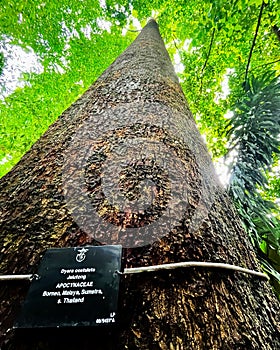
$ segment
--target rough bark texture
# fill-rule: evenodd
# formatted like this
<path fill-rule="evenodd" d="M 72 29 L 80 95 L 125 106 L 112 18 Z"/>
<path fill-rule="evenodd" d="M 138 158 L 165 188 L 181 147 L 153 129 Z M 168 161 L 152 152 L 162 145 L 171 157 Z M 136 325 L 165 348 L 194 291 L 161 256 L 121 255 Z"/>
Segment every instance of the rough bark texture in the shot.
<path fill-rule="evenodd" d="M 12 171 L 1 180 L 1 230 L 1 273 L 35 273 L 42 254 L 48 247 L 61 247 L 91 244 L 123 244 L 123 268 L 192 260 L 230 263 L 253 269 L 259 269 L 256 258 L 230 201 L 219 185 L 205 147 L 199 135 L 155 22 L 151 20 L 131 46 L 115 61 L 78 101 L 73 104 L 32 148 Z M 244 274 L 198 268 L 122 277 L 119 306 L 121 315 L 119 329 L 112 331 L 63 329 L 58 330 L 14 332 L 12 326 L 28 287 L 28 282 L 1 282 L 1 349 L 134 349 L 157 350 L 216 349 L 279 349 L 279 304 L 267 282 Z M 108 200 L 102 186 L 102 177 L 107 170 L 107 179 L 112 179 L 113 187 L 119 186 L 120 192 L 132 203 L 147 186 L 139 189 L 139 183 L 146 179 L 153 179 L 148 191 L 152 190 L 155 198 L 150 206 L 134 211 L 128 207 L 121 208 Z M 120 173 L 109 163 L 116 164 L 113 155 L 123 142 L 130 142 L 130 146 L 123 148 L 129 161 Z M 153 158 L 145 153 L 147 148 L 157 155 Z M 173 168 L 169 174 L 164 168 L 164 163 Z M 165 158 L 158 161 L 161 149 Z M 105 170 L 101 165 L 108 164 Z M 187 192 L 187 197 L 180 192 Z"/>

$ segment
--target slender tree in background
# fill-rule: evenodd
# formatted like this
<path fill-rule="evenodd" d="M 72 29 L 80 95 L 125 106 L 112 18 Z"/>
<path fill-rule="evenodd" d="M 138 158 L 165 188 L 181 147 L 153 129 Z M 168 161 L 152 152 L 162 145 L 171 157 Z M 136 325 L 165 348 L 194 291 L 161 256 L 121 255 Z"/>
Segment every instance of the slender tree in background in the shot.
<path fill-rule="evenodd" d="M 1 273 L 35 273 L 41 256 L 46 248 L 106 244 L 123 244 L 123 268 L 187 261 L 222 262 L 258 270 L 258 262 L 233 206 L 219 184 L 205 146 L 200 137 L 159 32 L 155 21 L 151 20 L 131 46 L 113 63 L 78 101 L 74 103 L 1 181 Z M 197 268 L 122 277 L 119 299 L 120 327 L 113 332 L 92 329 L 88 332 L 72 329 L 17 334 L 11 329 L 21 302 L 26 294 L 27 286 L 20 283 L 1 283 L 1 345 L 3 349 L 178 349 L 279 349 L 279 304 L 268 283 L 258 277 L 218 270 Z"/>
<path fill-rule="evenodd" d="M 228 191 L 244 223 L 252 242 L 261 258 L 265 269 L 270 275 L 277 294 L 280 295 L 279 253 L 280 231 L 280 222 L 277 216 L 277 206 L 274 202 L 266 200 L 260 192 L 260 188 L 264 191 L 268 188 L 267 174 L 271 169 L 276 156 L 279 152 L 280 142 L 279 138 L 280 120 L 280 84 L 279 77 L 274 77 L 274 72 L 268 72 L 258 79 L 253 77 L 244 85 L 245 93 L 235 107 L 235 113 L 229 124 L 231 128 L 229 134 L 231 134 L 230 148 L 237 150 L 238 154 L 232 170 Z"/>

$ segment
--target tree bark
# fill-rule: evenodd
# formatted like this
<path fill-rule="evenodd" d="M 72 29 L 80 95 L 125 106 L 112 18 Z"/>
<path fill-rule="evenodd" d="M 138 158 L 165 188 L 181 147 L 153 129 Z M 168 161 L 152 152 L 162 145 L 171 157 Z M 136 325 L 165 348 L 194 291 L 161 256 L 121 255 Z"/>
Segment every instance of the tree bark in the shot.
<path fill-rule="evenodd" d="M 41 256 L 47 248 L 108 244 L 123 244 L 122 263 L 124 268 L 188 261 L 222 262 L 259 270 L 258 262 L 232 205 L 217 179 L 207 150 L 198 132 L 161 37 L 156 22 L 151 20 L 132 44 L 73 105 L 68 108 L 12 170 L 1 181 L 1 230 L 1 274 L 36 273 Z M 1 282 L 1 349 L 143 349 L 147 350 L 226 349 L 280 349 L 279 330 L 279 304 L 268 283 L 256 277 L 226 270 L 194 268 L 126 276 L 122 276 L 119 299 L 120 325 L 116 330 L 89 329 L 37 330 L 15 332 L 12 327 L 28 288 L 27 282 Z"/>

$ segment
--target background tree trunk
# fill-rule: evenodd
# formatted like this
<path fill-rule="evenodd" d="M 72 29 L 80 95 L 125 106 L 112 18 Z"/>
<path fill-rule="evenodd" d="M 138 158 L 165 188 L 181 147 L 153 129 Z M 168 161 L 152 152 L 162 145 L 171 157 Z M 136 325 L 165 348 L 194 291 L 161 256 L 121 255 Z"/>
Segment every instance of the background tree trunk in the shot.
<path fill-rule="evenodd" d="M 42 254 L 48 248 L 86 245 L 123 244 L 123 268 L 193 260 L 231 263 L 253 269 L 259 269 L 256 258 L 231 203 L 217 181 L 207 150 L 197 130 L 155 21 L 151 20 L 131 46 L 113 63 L 79 100 L 75 102 L 31 149 L 11 172 L 1 180 L 1 273 L 35 273 Z M 1 282 L 1 349 L 160 349 L 164 350 L 209 349 L 280 349 L 279 330 L 279 305 L 268 283 L 256 277 L 221 270 L 193 268 L 122 277 L 119 300 L 120 324 L 116 331 L 63 329 L 40 331 L 36 330 L 17 332 L 11 329 L 21 303 L 27 292 L 28 284 L 21 282 Z M 123 163 L 118 162 L 117 155 L 124 159 Z"/>

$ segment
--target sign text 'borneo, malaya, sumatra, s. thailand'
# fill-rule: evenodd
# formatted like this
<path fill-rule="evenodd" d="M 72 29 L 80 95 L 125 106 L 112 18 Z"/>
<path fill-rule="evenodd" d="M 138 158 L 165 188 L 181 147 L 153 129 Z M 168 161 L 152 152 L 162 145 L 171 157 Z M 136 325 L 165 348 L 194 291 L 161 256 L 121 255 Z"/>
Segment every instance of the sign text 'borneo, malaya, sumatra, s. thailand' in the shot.
<path fill-rule="evenodd" d="M 48 249 L 44 255 L 38 270 L 38 278 L 33 280 L 19 317 L 14 328 L 60 327 L 112 325 L 116 324 L 119 283 L 120 275 L 115 272 L 121 270 L 121 246 L 91 246 L 71 248 L 62 248 Z"/>

